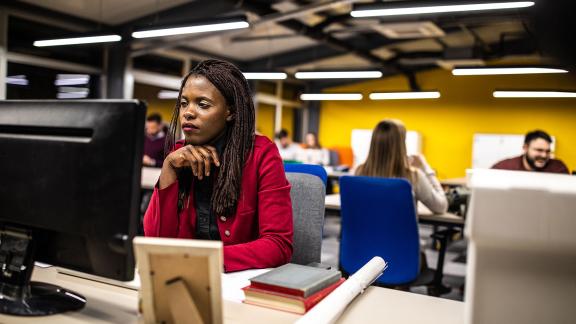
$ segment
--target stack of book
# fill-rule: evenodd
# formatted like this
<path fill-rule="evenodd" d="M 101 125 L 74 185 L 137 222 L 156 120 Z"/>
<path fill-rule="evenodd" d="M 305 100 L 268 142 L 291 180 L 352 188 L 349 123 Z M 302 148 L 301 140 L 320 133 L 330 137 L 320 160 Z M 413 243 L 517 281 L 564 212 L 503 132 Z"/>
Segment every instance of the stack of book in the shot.
<path fill-rule="evenodd" d="M 300 314 L 305 313 L 340 285 L 345 280 L 339 271 L 315 267 L 292 264 L 287 264 L 263 274 L 255 277 L 250 280 L 251 284 L 243 289 L 246 297 L 244 301 L 245 303 L 257 305 Z"/>

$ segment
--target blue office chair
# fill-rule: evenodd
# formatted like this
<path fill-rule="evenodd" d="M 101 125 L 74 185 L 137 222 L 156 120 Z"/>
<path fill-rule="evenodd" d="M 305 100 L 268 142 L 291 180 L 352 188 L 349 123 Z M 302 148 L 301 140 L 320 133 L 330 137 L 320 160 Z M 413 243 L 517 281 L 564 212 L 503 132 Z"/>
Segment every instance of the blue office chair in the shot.
<path fill-rule="evenodd" d="M 383 178 L 352 176 L 342 176 L 340 180 L 341 204 L 341 220 L 340 267 L 346 274 L 353 274 L 374 256 L 380 256 L 388 263 L 388 267 L 375 283 L 387 286 L 397 286 L 409 284 L 418 278 L 420 267 L 420 252 L 418 226 L 411 186 L 409 182 L 403 179 Z"/>
<path fill-rule="evenodd" d="M 328 178 L 326 170 L 322 166 L 318 165 L 309 164 L 289 163 L 285 163 L 284 166 L 285 172 L 300 173 L 310 174 L 319 177 L 322 181 L 325 188 L 327 184 L 327 178 Z"/>

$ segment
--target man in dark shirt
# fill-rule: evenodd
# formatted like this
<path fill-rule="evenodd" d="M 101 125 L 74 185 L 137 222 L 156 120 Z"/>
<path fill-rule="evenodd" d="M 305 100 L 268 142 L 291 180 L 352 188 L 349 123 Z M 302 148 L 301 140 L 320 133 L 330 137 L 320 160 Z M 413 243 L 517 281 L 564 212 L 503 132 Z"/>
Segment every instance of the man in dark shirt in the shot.
<path fill-rule="evenodd" d="M 491 168 L 496 169 L 526 171 L 546 172 L 553 173 L 570 173 L 567 167 L 562 161 L 550 158 L 551 152 L 550 147 L 553 139 L 545 132 L 540 130 L 536 130 L 528 133 L 526 135 L 523 147 L 524 154 L 517 157 L 504 160 L 497 163 Z"/>
<path fill-rule="evenodd" d="M 162 129 L 162 119 L 160 115 L 156 113 L 152 113 L 147 117 L 145 129 L 146 129 L 146 133 L 144 146 L 143 166 L 159 167 L 162 166 L 164 158 L 164 152 L 165 134 Z"/>

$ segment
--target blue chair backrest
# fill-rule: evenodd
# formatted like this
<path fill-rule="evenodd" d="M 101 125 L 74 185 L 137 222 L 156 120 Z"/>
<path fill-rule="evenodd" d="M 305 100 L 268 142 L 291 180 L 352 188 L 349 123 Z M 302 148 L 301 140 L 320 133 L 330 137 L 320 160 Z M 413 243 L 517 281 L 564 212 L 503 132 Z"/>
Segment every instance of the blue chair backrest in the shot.
<path fill-rule="evenodd" d="M 351 176 L 340 177 L 341 211 L 341 219 L 340 266 L 346 273 L 353 274 L 374 256 L 380 256 L 388 263 L 388 267 L 376 282 L 386 285 L 396 285 L 405 284 L 416 279 L 419 273 L 419 240 L 417 219 L 410 182 L 400 179 Z"/>
<path fill-rule="evenodd" d="M 289 163 L 285 163 L 284 166 L 285 172 L 302 173 L 314 175 L 320 178 L 326 188 L 327 182 L 327 178 L 328 178 L 326 170 L 322 166 L 318 165 L 309 164 Z"/>

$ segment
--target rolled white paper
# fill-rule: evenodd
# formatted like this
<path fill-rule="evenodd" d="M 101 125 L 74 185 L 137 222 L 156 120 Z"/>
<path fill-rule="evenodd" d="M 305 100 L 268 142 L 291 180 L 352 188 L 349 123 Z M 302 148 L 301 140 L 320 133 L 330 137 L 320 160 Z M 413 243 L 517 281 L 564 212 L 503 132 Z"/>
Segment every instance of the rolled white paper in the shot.
<path fill-rule="evenodd" d="M 375 280 L 381 275 L 387 266 L 386 262 L 380 257 L 374 257 L 360 269 L 314 307 L 307 313 L 294 323 L 297 324 L 313 324 L 332 323 L 336 321 L 349 303 Z"/>

